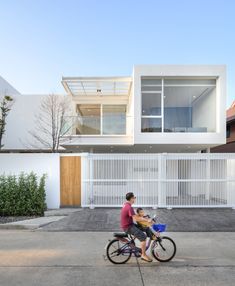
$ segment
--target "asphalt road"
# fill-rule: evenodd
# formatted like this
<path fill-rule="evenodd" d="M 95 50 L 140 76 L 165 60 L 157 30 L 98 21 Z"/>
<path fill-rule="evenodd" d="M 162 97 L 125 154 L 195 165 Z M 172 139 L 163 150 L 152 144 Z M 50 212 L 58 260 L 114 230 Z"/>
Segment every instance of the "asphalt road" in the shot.
<path fill-rule="evenodd" d="M 139 261 L 139 267 L 135 258 L 131 258 L 130 262 L 122 266 L 113 265 L 103 259 L 104 249 L 105 245 L 112 234 L 105 232 L 48 232 L 13 230 L 0 230 L 0 285 L 3 286 L 38 286 L 51 285 L 61 286 L 94 285 L 98 286 L 115 285 L 141 286 L 159 285 L 157 286 L 178 285 L 225 285 L 227 286 L 234 285 L 235 277 L 235 233 L 231 232 L 227 233 L 211 233 L 175 232 L 167 234 L 175 240 L 177 247 L 177 254 L 174 260 L 165 264 L 157 262 L 149 263 Z"/>

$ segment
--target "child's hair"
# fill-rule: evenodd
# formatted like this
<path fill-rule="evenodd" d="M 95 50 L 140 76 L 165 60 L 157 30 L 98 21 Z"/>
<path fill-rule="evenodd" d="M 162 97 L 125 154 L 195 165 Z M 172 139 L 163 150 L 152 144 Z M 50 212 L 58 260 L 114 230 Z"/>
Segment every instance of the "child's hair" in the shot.
<path fill-rule="evenodd" d="M 138 210 L 136 210 L 138 214 L 140 214 L 138 213 L 144 209 L 140 207 L 138 208 L 136 209 Z"/>

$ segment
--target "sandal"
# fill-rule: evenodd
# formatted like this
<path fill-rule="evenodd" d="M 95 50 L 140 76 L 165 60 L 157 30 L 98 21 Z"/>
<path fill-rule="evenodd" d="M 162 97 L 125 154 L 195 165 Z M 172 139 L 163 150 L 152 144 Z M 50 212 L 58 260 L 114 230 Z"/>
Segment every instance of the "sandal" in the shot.
<path fill-rule="evenodd" d="M 143 257 L 141 257 L 141 260 L 148 262 L 152 262 L 154 260 L 150 259 L 147 259 Z"/>

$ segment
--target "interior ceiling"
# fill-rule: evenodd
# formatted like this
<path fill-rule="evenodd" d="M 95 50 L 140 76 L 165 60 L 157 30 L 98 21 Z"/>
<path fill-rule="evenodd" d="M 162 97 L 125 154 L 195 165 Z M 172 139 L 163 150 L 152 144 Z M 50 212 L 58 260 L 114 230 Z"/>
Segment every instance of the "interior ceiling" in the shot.
<path fill-rule="evenodd" d="M 77 111 L 79 115 L 84 116 L 100 116 L 100 105 L 98 104 L 83 104 L 81 105 L 77 104 Z"/>
<path fill-rule="evenodd" d="M 101 105 L 97 104 L 80 104 L 82 105 L 77 104 L 77 111 L 79 115 L 84 116 L 100 116 L 101 112 Z M 126 111 L 126 105 L 103 105 L 103 113 L 125 113 Z"/>
<path fill-rule="evenodd" d="M 199 97 L 204 98 L 202 97 L 208 95 L 209 92 L 215 89 L 215 87 L 165 87 L 164 90 L 164 94 L 165 98 L 164 99 L 164 103 L 165 107 L 187 107 L 192 106 L 194 101 L 196 101 Z"/>

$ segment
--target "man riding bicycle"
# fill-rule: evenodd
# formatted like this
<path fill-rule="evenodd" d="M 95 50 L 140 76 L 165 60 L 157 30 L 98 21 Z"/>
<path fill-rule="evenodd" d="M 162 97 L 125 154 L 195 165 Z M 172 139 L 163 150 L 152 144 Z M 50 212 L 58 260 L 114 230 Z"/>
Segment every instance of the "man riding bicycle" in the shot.
<path fill-rule="evenodd" d="M 133 235 L 138 239 L 140 240 L 141 244 L 141 248 L 142 252 L 141 259 L 148 262 L 152 262 L 152 259 L 148 256 L 146 254 L 146 234 L 135 225 L 133 219 L 137 222 L 144 222 L 151 223 L 152 221 L 153 220 L 149 219 L 136 215 L 134 210 L 132 206 L 135 202 L 136 198 L 132 192 L 130 192 L 126 194 L 126 201 L 123 206 L 121 212 L 121 228 L 127 233 Z"/>

